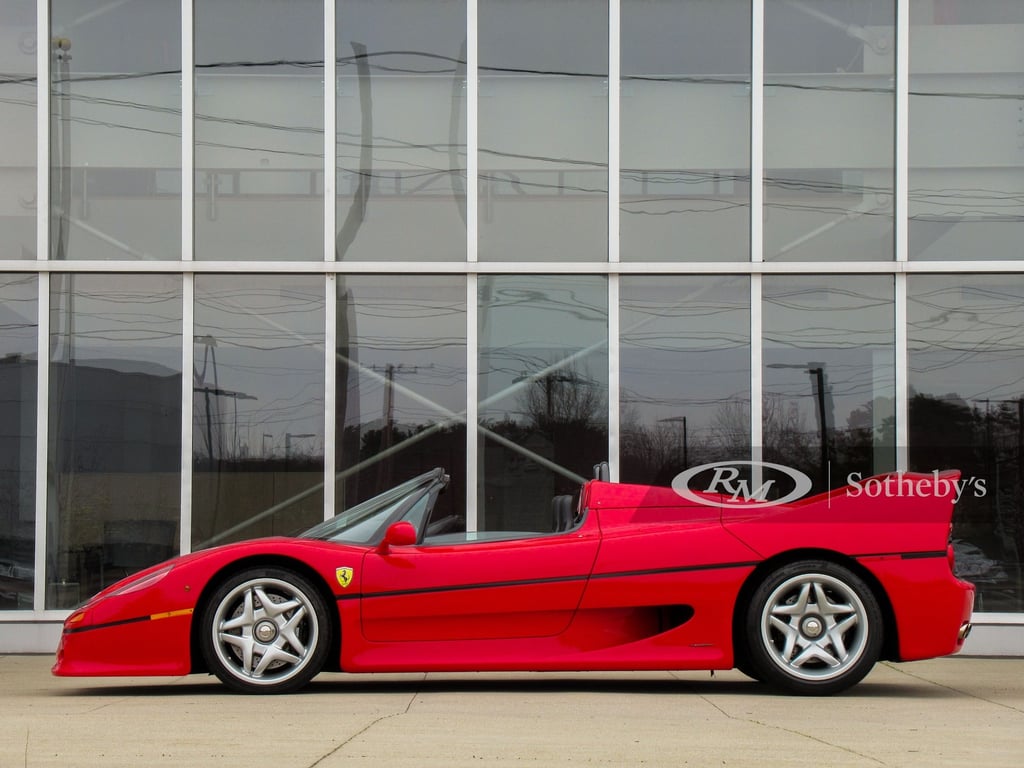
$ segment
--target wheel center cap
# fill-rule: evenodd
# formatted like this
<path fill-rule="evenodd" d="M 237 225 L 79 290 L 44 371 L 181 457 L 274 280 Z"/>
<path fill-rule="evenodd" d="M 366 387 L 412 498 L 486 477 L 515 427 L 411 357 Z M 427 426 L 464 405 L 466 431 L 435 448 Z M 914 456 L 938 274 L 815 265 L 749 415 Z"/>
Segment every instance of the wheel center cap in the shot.
<path fill-rule="evenodd" d="M 277 636 L 277 629 L 273 622 L 267 621 L 259 622 L 254 629 L 254 635 L 259 642 L 266 643 L 271 641 Z"/>
<path fill-rule="evenodd" d="M 805 636 L 812 638 L 815 638 L 821 635 L 823 630 L 823 624 L 821 619 L 817 617 L 810 617 L 805 619 L 802 626 L 802 630 Z"/>

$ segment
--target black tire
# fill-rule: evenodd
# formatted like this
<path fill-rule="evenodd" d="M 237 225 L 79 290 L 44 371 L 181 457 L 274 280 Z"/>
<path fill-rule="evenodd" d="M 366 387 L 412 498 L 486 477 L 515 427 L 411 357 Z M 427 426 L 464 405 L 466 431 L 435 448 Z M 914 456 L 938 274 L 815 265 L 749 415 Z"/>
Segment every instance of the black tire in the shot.
<path fill-rule="evenodd" d="M 200 617 L 200 647 L 209 669 L 229 688 L 242 693 L 287 693 L 296 691 L 308 683 L 323 667 L 331 644 L 331 625 L 324 600 L 318 590 L 303 576 L 286 568 L 264 567 L 244 570 L 232 575 L 212 593 Z"/>
<path fill-rule="evenodd" d="M 745 615 L 744 632 L 747 660 L 754 677 L 792 693 L 803 695 L 830 695 L 849 688 L 864 678 L 878 659 L 883 639 L 883 619 L 877 599 L 865 581 L 847 568 L 830 561 L 815 560 L 792 563 L 772 572 L 754 592 Z"/>
<path fill-rule="evenodd" d="M 763 681 L 759 674 L 747 660 L 737 660 L 735 668 L 743 674 L 756 682 L 761 683 Z"/>

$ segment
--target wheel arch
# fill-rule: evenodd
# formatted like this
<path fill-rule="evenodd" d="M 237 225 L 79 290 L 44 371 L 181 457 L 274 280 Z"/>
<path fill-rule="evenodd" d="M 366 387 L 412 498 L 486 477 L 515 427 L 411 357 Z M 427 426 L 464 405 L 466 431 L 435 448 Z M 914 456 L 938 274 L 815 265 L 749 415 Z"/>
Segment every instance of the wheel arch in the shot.
<path fill-rule="evenodd" d="M 327 612 L 331 623 L 331 640 L 324 671 L 340 671 L 340 652 L 341 636 L 340 617 L 337 607 L 337 601 L 323 577 L 314 569 L 302 561 L 285 555 L 263 554 L 246 557 L 229 563 L 221 568 L 210 578 L 200 594 L 193 612 L 190 633 L 190 646 L 191 668 L 192 673 L 209 672 L 200 645 L 200 634 L 202 630 L 200 619 L 216 589 L 234 574 L 245 569 L 255 567 L 280 567 L 294 571 L 307 579 L 317 590 L 328 608 Z"/>
<path fill-rule="evenodd" d="M 735 601 L 732 622 L 732 638 L 735 664 L 748 661 L 743 629 L 744 619 L 753 594 L 764 579 L 775 570 L 795 562 L 806 560 L 825 560 L 845 567 L 866 582 L 879 605 L 883 619 L 883 641 L 880 660 L 899 660 L 898 629 L 893 608 L 885 590 L 875 575 L 855 558 L 833 550 L 818 548 L 802 548 L 782 552 L 760 562 L 747 577 L 742 585 Z"/>

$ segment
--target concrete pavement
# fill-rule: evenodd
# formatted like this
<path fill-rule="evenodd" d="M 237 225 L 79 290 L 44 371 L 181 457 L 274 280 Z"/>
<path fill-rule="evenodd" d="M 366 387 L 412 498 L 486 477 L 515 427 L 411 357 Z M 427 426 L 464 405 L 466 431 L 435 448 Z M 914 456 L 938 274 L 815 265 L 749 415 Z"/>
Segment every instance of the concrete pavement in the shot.
<path fill-rule="evenodd" d="M 524 765 L 687 766 L 1014 766 L 1024 765 L 1024 659 L 951 658 L 897 665 L 879 664 L 866 680 L 846 694 L 829 698 L 798 698 L 773 694 L 736 672 L 709 673 L 455 674 L 355 676 L 324 674 L 300 694 L 268 697 L 232 695 L 212 677 L 89 679 L 52 678 L 49 656 L 0 656 L 0 768 L 120 766 L 193 766 L 302 768 Z"/>

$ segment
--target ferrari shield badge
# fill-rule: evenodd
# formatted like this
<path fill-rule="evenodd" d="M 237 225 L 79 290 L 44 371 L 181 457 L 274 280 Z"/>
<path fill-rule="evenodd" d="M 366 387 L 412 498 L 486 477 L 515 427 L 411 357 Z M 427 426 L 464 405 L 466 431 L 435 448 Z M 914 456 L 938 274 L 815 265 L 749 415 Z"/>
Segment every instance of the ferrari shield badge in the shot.
<path fill-rule="evenodd" d="M 347 588 L 351 582 L 353 577 L 353 569 L 350 567 L 340 567 L 336 569 L 336 577 L 338 582 L 342 588 Z"/>

